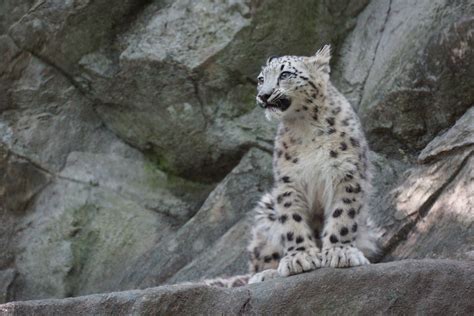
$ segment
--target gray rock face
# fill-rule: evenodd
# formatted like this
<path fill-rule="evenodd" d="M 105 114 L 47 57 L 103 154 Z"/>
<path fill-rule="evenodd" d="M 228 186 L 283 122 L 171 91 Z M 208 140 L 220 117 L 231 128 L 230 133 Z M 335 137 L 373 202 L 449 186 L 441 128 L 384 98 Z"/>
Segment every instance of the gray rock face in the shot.
<path fill-rule="evenodd" d="M 259 284 L 231 289 L 192 285 L 167 286 L 137 291 L 121 292 L 102 295 L 94 295 L 70 299 L 17 302 L 0 305 L 0 311 L 7 315 L 89 315 L 93 314 L 108 315 L 138 315 L 175 314 L 179 315 L 200 314 L 212 314 L 253 315 L 257 314 L 300 315 L 318 314 L 329 315 L 354 314 L 385 314 L 408 315 L 423 313 L 434 315 L 453 314 L 466 315 L 471 314 L 474 306 L 471 298 L 474 294 L 474 268 L 471 262 L 444 260 L 424 260 L 418 261 L 408 260 L 398 262 L 374 265 L 349 269 L 323 269 L 313 272 Z"/>
<path fill-rule="evenodd" d="M 175 232 L 173 237 L 154 247 L 128 269 L 118 288 L 127 289 L 137 287 L 143 288 L 153 286 L 157 284 L 201 278 L 207 276 L 216 277 L 224 273 L 236 274 L 247 269 L 247 257 L 244 250 L 247 242 L 246 230 L 247 214 L 263 193 L 270 187 L 271 179 L 271 156 L 257 149 L 251 149 L 239 164 L 211 193 L 198 212 L 184 225 Z M 238 242 L 231 241 L 230 237 L 240 233 Z M 235 259 L 227 262 L 228 257 Z M 183 269 L 184 276 L 180 275 Z"/>
<path fill-rule="evenodd" d="M 463 313 L 473 307 L 466 299 L 472 291 L 472 268 L 462 260 L 473 259 L 474 96 L 473 5 L 466 1 L 359 0 L 355 1 L 145 1 L 5 1 L 0 4 L 0 215 L 0 302 L 56 298 L 142 288 L 246 273 L 249 213 L 260 196 L 271 187 L 271 152 L 276 123 L 266 121 L 261 110 L 255 107 L 255 77 L 268 55 L 310 55 L 325 42 L 334 45 L 332 66 L 335 85 L 347 96 L 360 115 L 373 151 L 370 156 L 376 170 L 371 215 L 381 231 L 381 262 L 405 259 L 448 258 L 459 261 L 406 261 L 348 270 L 324 270 L 262 285 L 229 290 L 189 286 L 166 287 L 65 300 L 7 304 L 0 307 L 0 313 L 36 314 L 107 314 L 203 311 L 205 305 L 219 313 L 273 313 L 288 305 L 288 312 L 355 313 Z"/>
<path fill-rule="evenodd" d="M 203 181 L 222 178 L 222 172 L 229 172 L 250 146 L 267 147 L 272 138 L 272 128 L 261 116 L 254 113 L 254 79 L 261 64 L 268 54 L 311 54 L 325 41 L 336 42 L 347 33 L 355 22 L 355 15 L 367 4 L 366 0 L 354 1 L 350 4 L 304 1 L 296 5 L 291 1 L 267 1 L 263 3 L 249 3 L 245 1 L 201 2 L 196 6 L 193 1 L 183 0 L 167 5 L 166 1 L 145 2 L 126 1 L 110 10 L 104 9 L 109 5 L 107 1 L 86 1 L 81 4 L 46 2 L 32 10 L 11 28 L 9 33 L 18 45 L 44 60 L 49 61 L 64 72 L 87 97 L 97 101 L 97 111 L 105 124 L 129 143 L 150 155 L 168 172 Z M 284 41 L 281 37 L 291 31 L 292 40 Z M 315 42 L 297 40 L 301 37 L 315 38 Z M 121 20 L 120 27 L 113 26 Z"/>
<path fill-rule="evenodd" d="M 360 15 L 356 27 L 345 43 L 341 51 L 342 59 L 338 69 L 338 75 L 341 89 L 350 96 L 354 105 L 358 110 L 372 146 L 376 150 L 393 155 L 400 155 L 400 151 L 415 154 L 420 150 L 437 134 L 450 126 L 473 104 L 474 96 L 474 56 L 471 48 L 474 46 L 472 31 L 474 24 L 474 5 L 461 1 L 419 1 L 416 5 L 404 0 L 388 0 L 386 1 L 372 1 L 365 11 Z"/>
<path fill-rule="evenodd" d="M 391 192 L 387 197 L 386 203 L 393 206 L 392 216 L 386 225 L 390 225 L 391 229 L 384 239 L 385 243 L 386 260 L 392 259 L 437 257 L 442 258 L 466 258 L 472 249 L 472 237 L 474 233 L 472 225 L 472 211 L 474 207 L 474 186 L 473 182 L 474 162 L 474 147 L 468 140 L 457 136 L 464 135 L 471 130 L 474 122 L 471 109 L 447 132 L 435 138 L 420 154 L 419 160 L 425 160 L 430 157 L 432 161 L 406 171 L 404 182 Z M 466 146 L 460 147 L 460 140 Z"/>
<path fill-rule="evenodd" d="M 61 72 L 28 53 L 18 49 L 9 36 L 1 36 L 0 47 L 9 62 L 2 65 L 2 87 L 7 89 L 0 117 L 1 154 L 0 165 L 0 270 L 13 269 L 17 276 L 5 290 L 12 294 L 1 295 L 10 299 L 60 297 L 113 289 L 110 284 L 116 281 L 115 277 L 150 247 L 167 235 L 173 228 L 193 216 L 210 190 L 209 186 L 169 176 L 158 169 L 139 152 L 127 145 L 106 129 L 93 109 L 92 104 Z"/>
<path fill-rule="evenodd" d="M 24 0 L 20 1 L 14 0 L 5 0 L 0 3 L 0 34 L 6 33 L 9 27 L 23 16 L 29 9 L 35 1 L 33 0 Z"/>
<path fill-rule="evenodd" d="M 12 283 L 14 279 L 15 275 L 15 270 L 11 269 L 7 269 L 5 270 L 1 270 L 0 273 L 0 303 L 4 303 L 8 301 L 8 289 Z"/>
<path fill-rule="evenodd" d="M 456 150 L 461 150 L 470 146 L 474 145 L 474 108 L 471 107 L 456 123 L 456 124 L 445 133 L 435 138 L 423 149 L 418 157 L 418 161 L 423 162 L 435 159 L 443 154 L 448 154 Z"/>

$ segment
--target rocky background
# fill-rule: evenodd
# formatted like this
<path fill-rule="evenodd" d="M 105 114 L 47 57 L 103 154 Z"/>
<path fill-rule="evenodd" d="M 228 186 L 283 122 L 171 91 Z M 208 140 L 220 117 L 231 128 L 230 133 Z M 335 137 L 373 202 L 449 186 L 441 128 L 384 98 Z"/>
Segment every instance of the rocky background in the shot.
<path fill-rule="evenodd" d="M 299 1 L 281 0 L 120 0 L 1 0 L 0 15 L 0 302 L 55 298 L 142 288 L 247 272 L 245 247 L 249 222 L 248 215 L 260 195 L 271 186 L 271 154 L 275 123 L 267 122 L 261 110 L 255 106 L 255 78 L 268 55 L 310 55 L 325 43 L 333 44 L 332 80 L 357 109 L 373 151 L 371 158 L 377 169 L 372 213 L 383 232 L 381 262 L 406 259 L 449 258 L 457 261 L 414 261 L 376 265 L 344 271 L 325 271 L 318 282 L 337 283 L 340 277 L 358 278 L 366 288 L 387 287 L 377 280 L 387 275 L 389 285 L 411 272 L 420 287 L 428 281 L 434 301 L 439 297 L 438 289 L 465 281 L 463 298 L 472 297 L 473 273 L 467 270 L 474 258 L 474 4 L 467 0 L 305 0 Z M 195 295 L 195 288 L 163 287 L 159 295 Z M 205 290 L 195 297 L 199 306 L 209 299 L 219 300 L 226 295 Z M 269 298 L 270 284 L 253 287 L 262 302 Z M 414 299 L 405 305 L 436 306 Z M 233 293 L 245 303 L 245 289 Z M 303 278 L 292 278 L 295 292 Z M 143 294 L 130 294 L 134 301 Z M 269 283 L 278 289 L 282 282 Z"/>

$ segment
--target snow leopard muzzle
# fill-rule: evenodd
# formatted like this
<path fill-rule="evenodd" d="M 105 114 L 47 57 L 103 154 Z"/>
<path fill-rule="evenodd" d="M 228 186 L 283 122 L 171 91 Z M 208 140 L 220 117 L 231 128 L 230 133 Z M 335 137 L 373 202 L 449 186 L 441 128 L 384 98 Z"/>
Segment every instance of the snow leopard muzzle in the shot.
<path fill-rule="evenodd" d="M 280 97 L 280 98 L 272 100 L 270 101 L 272 102 L 265 102 L 267 101 L 262 102 L 262 100 L 259 100 L 258 105 L 259 103 L 259 106 L 265 109 L 275 109 L 279 110 L 283 112 L 289 108 L 291 104 L 291 100 L 289 98 L 285 97 Z"/>

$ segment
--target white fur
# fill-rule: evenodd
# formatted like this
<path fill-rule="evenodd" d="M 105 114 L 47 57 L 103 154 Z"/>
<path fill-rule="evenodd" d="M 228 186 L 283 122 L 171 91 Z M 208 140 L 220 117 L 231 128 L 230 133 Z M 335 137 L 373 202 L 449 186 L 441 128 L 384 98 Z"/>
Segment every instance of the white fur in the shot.
<path fill-rule="evenodd" d="M 312 57 L 286 56 L 269 60 L 259 76 L 257 102 L 266 107 L 265 116 L 271 120 L 275 119 L 280 122 L 275 143 L 274 164 L 275 186 L 271 193 L 265 195 L 256 210 L 256 222 L 248 249 L 254 255 L 251 264 L 253 272 L 259 272 L 250 281 L 257 282 L 277 276 L 286 276 L 311 270 L 324 266 L 335 267 L 347 267 L 370 264 L 366 257 L 377 253 L 375 229 L 371 226 L 368 211 L 371 187 L 370 163 L 367 158 L 368 147 L 357 116 L 346 99 L 329 81 L 330 46 L 325 46 Z M 324 219 L 320 245 L 312 237 L 319 218 Z M 282 110 L 276 105 L 281 98 L 291 99 L 291 106 Z M 286 77 L 282 77 L 282 72 L 289 72 Z"/>

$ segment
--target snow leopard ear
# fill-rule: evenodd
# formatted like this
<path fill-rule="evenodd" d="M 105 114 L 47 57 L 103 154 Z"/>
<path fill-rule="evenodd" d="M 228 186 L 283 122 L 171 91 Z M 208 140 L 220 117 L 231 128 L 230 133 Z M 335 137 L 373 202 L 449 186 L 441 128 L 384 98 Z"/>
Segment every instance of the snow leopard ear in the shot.
<path fill-rule="evenodd" d="M 330 45 L 324 45 L 323 48 L 319 49 L 313 56 L 309 57 L 309 61 L 315 65 L 317 70 L 318 69 L 328 74 L 330 73 L 330 68 L 329 64 L 331 57 L 331 49 Z"/>
<path fill-rule="evenodd" d="M 278 58 L 278 56 L 274 55 L 273 55 L 269 57 L 266 62 L 267 65 L 274 59 Z"/>

